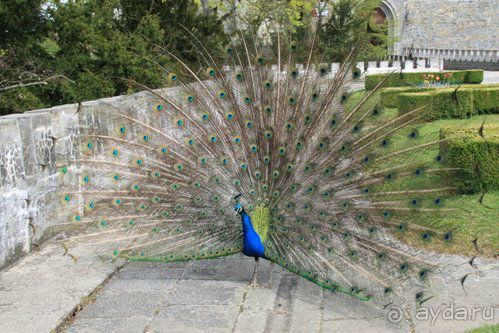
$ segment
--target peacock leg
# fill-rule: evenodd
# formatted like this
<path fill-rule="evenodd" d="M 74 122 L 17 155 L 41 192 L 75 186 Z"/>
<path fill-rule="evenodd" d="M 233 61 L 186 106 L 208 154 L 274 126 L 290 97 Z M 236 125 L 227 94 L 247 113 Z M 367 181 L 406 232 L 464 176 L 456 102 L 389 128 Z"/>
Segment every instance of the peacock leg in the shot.
<path fill-rule="evenodd" d="M 257 282 L 258 269 L 259 265 L 259 258 L 255 258 L 255 264 L 254 269 L 251 280 L 252 281 L 249 285 L 248 287 L 257 287 L 259 286 Z"/>
<path fill-rule="evenodd" d="M 271 266 L 270 271 L 270 277 L 267 285 L 266 286 L 267 288 L 272 289 L 272 282 L 274 266 L 274 262 L 272 260 L 270 263 Z"/>

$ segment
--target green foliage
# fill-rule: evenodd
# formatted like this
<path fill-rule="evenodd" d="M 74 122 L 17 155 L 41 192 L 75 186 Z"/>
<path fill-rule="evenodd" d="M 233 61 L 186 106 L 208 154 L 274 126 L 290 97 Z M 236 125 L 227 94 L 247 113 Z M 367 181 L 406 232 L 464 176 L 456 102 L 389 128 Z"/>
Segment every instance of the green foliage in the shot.
<path fill-rule="evenodd" d="M 32 60 L 36 57 L 45 57 L 45 52 L 37 43 L 47 31 L 47 23 L 42 7 L 43 0 L 14 0 L 0 2 L 0 115 L 21 112 L 31 108 L 44 107 L 43 103 L 32 87 L 26 87 L 21 84 L 36 82 L 47 76 L 37 68 L 37 64 Z M 13 90 L 3 88 L 12 87 L 18 87 Z"/>
<path fill-rule="evenodd" d="M 481 89 L 473 89 L 473 96 L 474 108 L 477 114 L 499 113 L 499 85 L 495 85 L 495 87 L 490 85 L 480 85 Z"/>
<path fill-rule="evenodd" d="M 44 34 L 46 27 L 41 5 L 46 1 L 39 0 L 10 0 L 0 2 L 0 50 L 18 45 L 29 46 Z"/>
<path fill-rule="evenodd" d="M 89 100 L 106 97 L 114 95 L 115 91 L 114 85 L 112 81 L 106 77 L 101 76 L 87 70 L 87 71 L 78 74 L 75 83 L 68 83 L 64 82 L 59 88 L 61 92 L 62 96 L 65 101 L 75 101 Z"/>
<path fill-rule="evenodd" d="M 299 27 L 303 26 L 305 18 L 310 16 L 313 6 L 313 2 L 304 0 L 282 0 L 268 1 L 252 0 L 245 3 L 241 18 L 244 23 L 248 24 L 255 29 L 257 29 L 263 21 L 270 25 L 274 25 L 278 24 L 287 27 Z"/>
<path fill-rule="evenodd" d="M 398 103 L 400 106 L 398 110 L 399 114 L 401 115 L 419 108 L 425 108 L 425 114 L 431 114 L 432 110 L 433 100 L 433 95 L 429 92 L 418 92 L 414 93 L 403 93 L 398 95 Z M 428 120 L 425 115 L 424 120 Z"/>
<path fill-rule="evenodd" d="M 481 85 L 463 85 L 458 89 L 467 89 L 471 88 L 474 89 L 474 104 L 478 114 L 487 113 L 494 113 L 494 109 L 498 105 L 496 92 L 497 84 L 483 84 Z M 442 87 L 437 88 L 435 87 L 415 87 L 410 86 L 406 87 L 392 87 L 382 88 L 379 90 L 380 98 L 380 106 L 387 108 L 398 108 L 399 104 L 398 95 L 402 93 L 408 93 L 430 91 L 435 91 L 435 89 L 446 89 Z M 457 88 L 456 86 L 451 89 Z"/>
<path fill-rule="evenodd" d="M 440 82 L 446 82 L 450 84 L 458 84 L 467 83 L 471 84 L 480 83 L 483 79 L 483 70 L 476 69 L 474 70 L 448 71 L 442 72 L 425 72 L 403 73 L 403 76 L 399 73 L 389 74 L 372 74 L 366 76 L 365 85 L 365 90 L 371 90 L 388 76 L 390 77 L 383 83 L 382 87 L 400 87 L 422 85 L 425 81 L 424 77 L 429 75 L 438 76 Z M 444 78 L 444 74 L 449 75 L 450 72 L 450 77 Z"/>
<path fill-rule="evenodd" d="M 387 54 L 387 46 L 388 42 L 387 31 L 387 24 L 382 25 L 378 25 L 373 22 L 371 18 L 371 11 L 378 6 L 379 1 L 375 0 L 340 0 L 330 4 L 331 15 L 326 18 L 319 33 L 320 42 L 320 46 L 324 52 L 324 60 L 332 62 L 342 62 L 356 45 L 362 47 L 362 57 L 358 60 L 370 60 L 380 58 Z"/>
<path fill-rule="evenodd" d="M 452 209 L 443 216 L 436 216 L 431 219 L 415 219 L 415 223 L 442 231 L 454 230 L 454 242 L 442 246 L 435 242 L 426 242 L 418 241 L 410 234 L 399 236 L 404 240 L 414 245 L 426 248 L 435 251 L 442 251 L 472 256 L 476 251 L 472 243 L 478 233 L 480 236 L 480 242 L 483 255 L 487 257 L 493 257 L 496 253 L 499 240 L 499 228 L 497 228 L 497 212 L 499 208 L 499 189 L 486 193 L 482 200 L 483 205 L 477 204 L 483 194 L 463 195 L 455 195 L 445 200 L 445 207 Z M 478 130 L 484 120 L 488 123 L 499 123 L 499 115 L 494 114 L 485 116 L 476 116 L 469 119 L 445 119 L 419 124 L 418 129 L 420 136 L 426 142 L 439 140 L 440 128 L 449 126 L 458 127 L 471 127 Z M 450 177 L 445 173 L 427 173 L 427 184 L 433 188 L 453 186 L 455 177 Z M 438 145 L 433 145 L 425 149 L 416 149 L 411 159 L 426 163 L 435 162 L 435 156 L 440 154 Z M 365 95 L 366 91 L 354 91 L 344 106 L 348 109 L 354 107 Z M 397 109 L 384 108 L 381 116 L 386 120 L 393 119 L 397 114 Z M 403 133 L 395 133 L 392 138 L 394 147 L 404 140 L 407 140 L 407 135 Z M 407 182 L 406 186 L 414 188 L 416 184 L 423 186 L 421 180 L 417 182 Z M 379 166 L 380 169 L 389 168 L 393 165 L 389 162 Z M 435 168 L 447 168 L 446 163 L 436 163 Z M 494 163 L 497 163 L 497 157 Z"/>
<path fill-rule="evenodd" d="M 472 115 L 474 115 L 472 90 L 461 90 L 457 96 L 457 101 L 454 100 L 452 96 L 453 90 L 439 89 L 436 91 L 430 91 L 414 93 L 403 93 L 398 96 L 399 102 L 399 114 L 404 114 L 418 108 L 424 107 L 425 108 L 422 120 L 427 121 L 431 121 L 439 119 L 468 118 Z"/>
<path fill-rule="evenodd" d="M 200 50 L 196 49 L 193 38 L 187 31 L 191 31 L 218 62 L 222 57 L 222 51 L 228 40 L 219 19 L 211 15 L 199 15 L 197 6 L 193 0 L 136 1 L 120 0 L 52 1 L 46 10 L 42 10 L 42 1 L 16 0 L 6 5 L 0 4 L 0 21 L 2 28 L 0 43 L 0 65 L 7 69 L 0 73 L 1 82 L 23 83 L 27 81 L 15 82 L 20 73 L 28 73 L 32 81 L 43 81 L 54 76 L 63 78 L 29 86 L 20 91 L 8 93 L 0 89 L 0 113 L 22 112 L 28 109 L 81 101 L 134 92 L 137 88 L 126 79 L 131 79 L 153 88 L 165 86 L 169 70 L 182 75 L 178 64 L 168 52 L 180 57 L 196 71 L 207 66 Z M 25 27 L 36 27 L 32 34 L 26 34 Z M 3 30 L 3 25 L 12 28 L 7 36 Z"/>
<path fill-rule="evenodd" d="M 479 328 L 466 331 L 466 333 L 499 333 L 499 325 L 486 325 Z"/>
<path fill-rule="evenodd" d="M 446 164 L 450 167 L 460 169 L 453 172 L 451 183 L 455 186 L 463 193 L 474 193 L 485 192 L 499 189 L 499 124 L 495 123 L 493 124 L 484 124 L 482 128 L 476 125 L 468 127 L 461 126 L 457 127 L 445 127 L 441 129 L 440 134 L 441 139 L 449 139 L 441 145 L 441 154 Z"/>
<path fill-rule="evenodd" d="M 210 11 L 199 15 L 199 8 L 195 0 L 168 0 L 156 1 L 152 0 L 144 1 L 119 0 L 119 7 L 123 12 L 123 22 L 125 30 L 142 32 L 151 47 L 158 45 L 179 57 L 184 61 L 196 68 L 201 68 L 207 66 L 200 52 L 199 45 L 195 47 L 193 43 L 195 37 L 201 42 L 203 46 L 217 62 L 224 56 L 223 48 L 229 41 L 225 33 L 221 20 L 216 16 L 216 12 Z M 156 30 L 162 30 L 163 37 L 153 40 L 150 32 L 146 32 L 148 24 L 144 25 L 144 18 L 155 17 Z M 191 36 L 188 31 L 195 36 Z"/>
<path fill-rule="evenodd" d="M 18 89 L 14 89 L 1 93 L 0 94 L 0 116 L 13 113 L 19 113 L 28 110 L 42 108 L 45 106 L 40 99 L 27 88 L 20 88 Z"/>
<path fill-rule="evenodd" d="M 380 106 L 386 108 L 399 108 L 399 102 L 398 98 L 399 94 L 404 93 L 422 92 L 434 89 L 430 87 L 390 87 L 388 88 L 383 88 L 379 90 L 380 98 Z"/>
<path fill-rule="evenodd" d="M 482 82 L 484 77 L 484 71 L 482 70 L 465 70 L 465 78 L 464 82 L 472 84 L 478 84 Z"/>
<path fill-rule="evenodd" d="M 489 113 L 496 113 L 499 109 L 499 101 L 498 97 L 499 89 L 499 85 L 488 85 L 486 86 L 479 85 L 475 86 L 463 86 L 456 90 L 457 87 L 432 89 L 420 92 L 400 93 L 398 95 L 399 114 L 404 114 L 420 107 L 426 107 L 422 120 L 430 121 L 438 119 L 468 118 L 474 115 Z"/>

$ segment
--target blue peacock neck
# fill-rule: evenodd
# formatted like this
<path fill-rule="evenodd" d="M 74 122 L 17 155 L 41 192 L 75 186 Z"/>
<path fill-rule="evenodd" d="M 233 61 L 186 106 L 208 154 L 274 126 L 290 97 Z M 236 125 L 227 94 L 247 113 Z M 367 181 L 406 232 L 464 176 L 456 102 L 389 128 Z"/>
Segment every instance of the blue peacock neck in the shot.
<path fill-rule="evenodd" d="M 243 230 L 243 254 L 251 257 L 258 258 L 260 257 L 265 258 L 265 248 L 263 244 L 262 240 L 259 235 L 254 228 L 252 223 L 251 218 L 244 209 L 241 209 L 240 213 Z"/>
<path fill-rule="evenodd" d="M 254 227 L 253 227 L 250 216 L 245 212 L 247 211 L 242 210 L 240 213 L 242 224 L 243 229 L 243 233 L 246 234 L 251 231 L 255 231 Z"/>

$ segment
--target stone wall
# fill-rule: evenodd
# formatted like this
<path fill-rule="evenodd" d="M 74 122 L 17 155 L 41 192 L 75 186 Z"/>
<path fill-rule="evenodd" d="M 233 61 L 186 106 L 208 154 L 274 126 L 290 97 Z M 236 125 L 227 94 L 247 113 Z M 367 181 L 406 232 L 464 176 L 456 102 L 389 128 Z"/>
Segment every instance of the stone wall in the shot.
<path fill-rule="evenodd" d="M 499 71 L 499 62 L 494 62 L 472 61 L 457 61 L 447 60 L 443 62 L 443 68 L 446 70 L 469 69 L 475 69 L 479 68 L 488 71 Z"/>
<path fill-rule="evenodd" d="M 43 238 L 43 230 L 49 220 L 55 199 L 54 195 L 57 184 L 56 163 L 72 159 L 74 140 L 77 134 L 77 116 L 75 115 L 76 105 L 66 105 L 60 107 L 4 117 L 0 118 L 0 266 L 8 264 L 17 258 L 33 249 Z"/>
<path fill-rule="evenodd" d="M 98 126 L 101 131 L 106 131 L 107 117 L 108 112 L 115 112 L 117 108 L 133 105 L 139 106 L 152 100 L 148 94 L 140 93 L 129 96 L 121 96 L 78 104 L 64 105 L 53 108 L 0 117 L 0 268 L 10 264 L 23 255 L 34 250 L 53 235 L 53 231 L 49 228 L 57 222 L 61 222 L 59 189 L 63 180 L 59 168 L 78 158 L 77 154 L 81 129 Z M 79 183 L 69 175 L 63 179 L 73 185 Z M 176 93 L 175 87 L 167 90 L 168 95 Z"/>
<path fill-rule="evenodd" d="M 401 54 L 404 47 L 409 49 L 412 45 L 415 49 L 428 50 L 462 50 L 499 51 L 499 40 L 497 34 L 499 30 L 499 7 L 496 0 L 383 0 L 380 8 L 386 13 L 388 18 L 393 19 L 395 25 L 394 32 L 397 43 L 395 52 Z M 449 60 L 484 60 L 482 59 L 451 59 L 451 57 L 461 56 L 461 53 L 451 53 L 445 53 Z M 486 56 L 486 61 L 497 61 L 497 58 Z"/>

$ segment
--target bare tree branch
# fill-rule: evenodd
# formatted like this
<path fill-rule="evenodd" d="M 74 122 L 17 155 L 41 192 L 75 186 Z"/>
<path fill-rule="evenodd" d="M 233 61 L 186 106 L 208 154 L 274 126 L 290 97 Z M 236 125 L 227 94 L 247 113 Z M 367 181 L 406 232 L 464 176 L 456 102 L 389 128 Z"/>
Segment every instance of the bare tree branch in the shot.
<path fill-rule="evenodd" d="M 58 79 L 63 79 L 67 80 L 72 83 L 76 83 L 63 75 L 55 75 L 53 76 L 47 77 L 42 79 L 42 80 L 31 82 L 26 82 L 28 83 L 21 82 L 19 83 L 6 86 L 0 86 L 0 92 L 18 88 L 31 86 L 40 85 L 47 85 L 49 81 L 55 80 Z M 6 81 L 5 79 L 2 83 Z"/>

